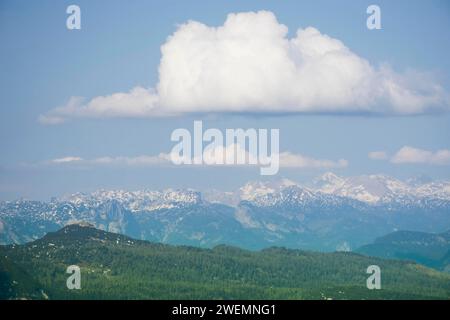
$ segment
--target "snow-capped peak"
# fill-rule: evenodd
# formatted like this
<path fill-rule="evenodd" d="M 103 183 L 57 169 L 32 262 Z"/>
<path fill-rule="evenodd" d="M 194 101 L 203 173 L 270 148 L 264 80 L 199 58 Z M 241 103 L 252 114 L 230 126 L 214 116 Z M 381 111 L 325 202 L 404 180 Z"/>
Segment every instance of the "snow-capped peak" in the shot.
<path fill-rule="evenodd" d="M 328 194 L 331 194 L 354 199 L 367 203 L 373 204 L 400 201 L 411 201 L 422 198 L 432 198 L 450 200 L 450 182 L 429 182 L 421 185 L 417 179 L 406 182 L 381 174 L 364 175 L 344 178 L 331 173 L 326 173 L 314 181 L 314 190 Z"/>
<path fill-rule="evenodd" d="M 279 192 L 285 188 L 293 186 L 298 186 L 297 182 L 284 178 L 279 180 L 273 181 L 259 181 L 249 182 L 239 189 L 239 195 L 241 200 L 251 201 L 274 193 Z"/>
<path fill-rule="evenodd" d="M 76 206 L 95 207 L 102 203 L 109 201 L 116 201 L 122 205 L 127 209 L 131 211 L 153 210 L 157 209 L 170 208 L 178 206 L 192 205 L 201 202 L 201 195 L 199 192 L 188 189 L 184 190 L 168 189 L 161 191 L 142 190 L 138 191 L 108 190 L 101 189 L 91 193 L 90 194 L 78 193 L 63 197 L 56 201 L 63 202 L 68 202 Z"/>
<path fill-rule="evenodd" d="M 426 199 L 433 199 L 450 201 L 450 181 L 421 183 L 417 179 L 406 182 L 381 174 L 364 175 L 349 177 L 342 177 L 330 172 L 328 172 L 313 180 L 311 185 L 305 186 L 288 179 L 283 179 L 268 181 L 257 181 L 249 182 L 237 190 L 228 192 L 209 190 L 205 193 L 205 201 L 215 203 L 222 203 L 235 206 L 241 201 L 247 201 L 262 205 L 272 205 L 279 203 L 293 201 L 308 201 L 325 195 L 329 196 L 342 197 L 360 201 L 369 204 L 396 203 L 409 203 Z M 107 190 L 99 190 L 89 194 L 77 193 L 56 200 L 56 202 L 67 202 L 76 207 L 84 206 L 89 208 L 97 206 L 106 201 L 116 201 L 131 211 L 148 211 L 198 204 L 203 201 L 200 192 L 189 189 L 181 190 L 167 189 L 162 191 L 143 190 L 139 191 Z M 329 201 L 333 197 L 328 197 L 325 201 Z"/>
<path fill-rule="evenodd" d="M 399 180 L 383 175 L 365 175 L 343 178 L 331 173 L 327 173 L 315 181 L 315 190 L 324 193 L 347 197 L 368 203 L 376 203 L 382 201 L 391 201 L 395 198 L 400 196 L 402 197 L 410 193 L 410 187 Z"/>

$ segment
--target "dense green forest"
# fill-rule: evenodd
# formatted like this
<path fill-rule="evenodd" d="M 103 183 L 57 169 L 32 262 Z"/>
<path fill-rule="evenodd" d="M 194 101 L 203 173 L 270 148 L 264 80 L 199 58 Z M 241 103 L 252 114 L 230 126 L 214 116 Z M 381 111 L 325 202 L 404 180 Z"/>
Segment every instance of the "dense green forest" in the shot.
<path fill-rule="evenodd" d="M 260 251 L 249 251 L 227 246 L 219 246 L 212 249 L 166 245 L 131 239 L 122 235 L 105 232 L 88 226 L 70 225 L 39 240 L 22 245 L 0 246 L 0 299 L 28 298 L 38 299 L 274 299 L 450 299 L 450 274 L 439 272 L 412 262 L 374 258 L 352 253 L 320 253 L 280 248 L 270 248 Z M 378 265 L 381 269 L 381 290 L 369 290 L 366 286 L 367 275 L 366 270 L 369 265 Z M 65 272 L 68 265 L 78 265 L 81 269 L 81 290 L 68 290 L 66 280 L 70 275 Z"/>

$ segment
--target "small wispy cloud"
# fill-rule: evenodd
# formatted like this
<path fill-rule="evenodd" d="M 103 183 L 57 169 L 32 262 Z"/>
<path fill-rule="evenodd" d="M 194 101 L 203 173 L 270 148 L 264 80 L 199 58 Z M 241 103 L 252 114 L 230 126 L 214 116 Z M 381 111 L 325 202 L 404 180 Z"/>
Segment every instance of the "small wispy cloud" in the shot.
<path fill-rule="evenodd" d="M 115 166 L 113 165 L 126 166 L 154 166 L 159 165 L 170 164 L 171 162 L 169 154 L 161 153 L 159 155 L 149 156 L 150 155 L 145 155 L 133 157 L 120 156 L 114 157 L 107 156 L 89 159 L 84 159 L 80 157 L 75 157 L 71 156 L 54 159 L 44 162 L 45 164 L 50 165 L 70 165 L 95 166 L 108 165 Z"/>
<path fill-rule="evenodd" d="M 368 153 L 368 157 L 373 160 L 386 160 L 388 157 L 386 152 L 382 151 L 373 151 Z"/>
<path fill-rule="evenodd" d="M 388 160 L 394 164 L 416 164 L 439 165 L 450 165 L 450 150 L 444 149 L 433 151 L 417 148 L 409 146 L 404 146 L 401 148 L 390 157 L 386 152 L 382 151 L 378 151 L 370 152 L 368 155 L 369 158 L 375 160 Z"/>
<path fill-rule="evenodd" d="M 404 146 L 391 158 L 391 162 L 396 164 L 413 163 L 419 164 L 421 163 L 425 164 L 438 165 L 446 165 L 450 164 L 450 150 L 444 149 L 436 151 L 435 152 L 421 149 L 415 148 L 408 146 Z"/>
<path fill-rule="evenodd" d="M 50 163 L 59 164 L 67 163 L 71 163 L 83 161 L 84 160 L 80 157 L 68 156 L 67 157 L 59 158 L 50 160 Z"/>
<path fill-rule="evenodd" d="M 39 115 L 38 120 L 38 122 L 44 125 L 55 125 L 64 123 L 66 119 L 65 117 L 54 115 L 52 115 L 53 111 L 52 111 L 44 115 Z"/>
<path fill-rule="evenodd" d="M 115 157 L 107 156 L 87 159 L 71 156 L 50 160 L 44 163 L 52 165 L 99 166 L 126 166 L 130 167 L 147 166 L 151 167 L 162 166 L 175 166 L 173 159 L 178 163 L 185 161 L 179 154 L 163 153 L 156 155 L 142 155 L 133 157 L 125 156 L 119 156 Z M 226 147 L 220 146 L 216 148 L 204 150 L 201 161 L 192 156 L 189 162 L 196 165 L 207 166 L 219 166 L 223 165 L 230 166 L 253 166 L 263 164 L 258 156 L 250 153 L 238 144 L 233 144 Z M 309 168 L 313 169 L 328 168 L 343 168 L 348 166 L 348 161 L 344 159 L 340 159 L 336 161 L 327 159 L 318 159 L 290 152 L 282 152 L 278 154 L 272 154 L 271 157 L 279 157 L 279 167 L 290 168 Z M 235 159 L 243 159 L 242 162 L 235 162 L 231 163 L 226 161 L 226 157 L 231 153 Z"/>
<path fill-rule="evenodd" d="M 316 159 L 298 154 L 294 154 L 290 152 L 281 152 L 280 155 L 280 166 L 288 168 L 343 168 L 348 166 L 348 161 L 344 159 L 340 159 L 336 161 L 324 159 Z"/>

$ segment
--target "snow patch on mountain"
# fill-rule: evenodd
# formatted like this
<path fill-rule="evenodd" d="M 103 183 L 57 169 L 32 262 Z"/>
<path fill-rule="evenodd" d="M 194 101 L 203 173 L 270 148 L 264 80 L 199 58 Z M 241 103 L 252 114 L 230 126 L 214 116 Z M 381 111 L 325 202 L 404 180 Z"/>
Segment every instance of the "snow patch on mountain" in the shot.
<path fill-rule="evenodd" d="M 431 182 L 424 184 L 418 184 L 418 180 L 411 184 L 385 175 L 364 175 L 360 176 L 343 178 L 331 173 L 327 173 L 314 180 L 314 191 L 350 198 L 371 204 L 386 203 L 402 201 L 413 201 L 424 198 L 432 198 L 446 200 L 450 200 L 450 182 Z"/>
<path fill-rule="evenodd" d="M 85 206 L 89 208 L 95 208 L 101 204 L 112 200 L 116 201 L 129 210 L 133 212 L 146 211 L 150 211 L 162 209 L 169 209 L 178 207 L 182 207 L 190 205 L 194 205 L 202 202 L 202 198 L 200 192 L 188 189 L 184 190 L 167 189 L 162 191 L 153 191 L 149 190 L 137 191 L 111 190 L 99 190 L 89 194 L 81 193 L 77 193 L 60 198 L 55 201 L 60 202 L 65 202 L 70 203 L 78 207 L 81 206 Z"/>

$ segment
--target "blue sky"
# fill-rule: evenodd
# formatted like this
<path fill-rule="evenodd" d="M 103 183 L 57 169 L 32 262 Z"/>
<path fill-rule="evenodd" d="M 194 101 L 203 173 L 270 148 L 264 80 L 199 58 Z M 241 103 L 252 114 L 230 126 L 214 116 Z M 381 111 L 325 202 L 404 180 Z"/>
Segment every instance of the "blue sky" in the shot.
<path fill-rule="evenodd" d="M 100 188 L 122 188 L 126 189 L 180 187 L 231 189 L 249 180 L 261 179 L 257 168 L 176 168 L 168 166 L 49 166 L 48 161 L 69 156 L 90 159 L 105 157 L 152 155 L 170 151 L 173 145 L 169 136 L 175 128 L 192 128 L 194 119 L 202 119 L 207 128 L 280 128 L 280 149 L 317 159 L 348 160 L 346 168 L 282 168 L 276 177 L 287 177 L 301 182 L 326 171 L 347 175 L 382 173 L 402 178 L 423 174 L 438 179 L 450 179 L 449 164 L 426 161 L 415 163 L 393 163 L 388 160 L 369 160 L 368 152 L 384 150 L 389 158 L 403 147 L 408 146 L 430 152 L 450 149 L 450 115 L 446 112 L 426 112 L 415 115 L 387 114 L 379 115 L 336 113 L 301 113 L 287 114 L 281 111 L 275 116 L 256 112 L 201 114 L 185 114 L 174 117 L 76 117 L 58 125 L 44 125 L 37 119 L 58 106 L 64 106 L 72 95 L 90 99 L 119 92 L 127 92 L 138 85 L 147 88 L 156 87 L 161 56 L 160 48 L 182 23 L 194 20 L 209 26 L 222 26 L 229 13 L 265 10 L 273 12 L 279 23 L 289 27 L 288 39 L 294 37 L 297 29 L 312 26 L 324 34 L 339 40 L 355 54 L 376 67 L 385 63 L 401 75 L 408 70 L 416 70 L 427 74 L 448 93 L 450 89 L 450 4 L 445 1 L 177 1 L 1 1 L 0 6 L 0 38 L 2 43 L 0 53 L 0 146 L 3 154 L 0 160 L 0 199 L 28 198 L 43 199 L 69 192 L 94 190 Z M 66 7 L 71 4 L 79 4 L 82 14 L 82 29 L 69 31 L 66 27 Z M 366 29 L 366 7 L 374 2 L 381 7 L 382 30 Z"/>

